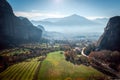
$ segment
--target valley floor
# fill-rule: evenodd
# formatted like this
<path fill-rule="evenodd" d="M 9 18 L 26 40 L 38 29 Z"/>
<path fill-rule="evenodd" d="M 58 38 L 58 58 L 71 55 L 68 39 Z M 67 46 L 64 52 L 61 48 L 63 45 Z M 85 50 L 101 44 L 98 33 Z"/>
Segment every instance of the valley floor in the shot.
<path fill-rule="evenodd" d="M 104 75 L 91 67 L 87 67 L 83 65 L 74 65 L 71 63 L 66 61 L 64 55 L 59 53 L 62 51 L 55 51 L 57 52 L 52 52 L 48 54 L 45 60 L 41 63 L 41 61 L 37 60 L 40 58 L 38 57 L 34 58 L 26 60 L 26 61 L 19 63 L 13 65 L 7 68 L 4 72 L 0 73 L 0 80 L 97 80 L 101 78 L 106 77 Z"/>

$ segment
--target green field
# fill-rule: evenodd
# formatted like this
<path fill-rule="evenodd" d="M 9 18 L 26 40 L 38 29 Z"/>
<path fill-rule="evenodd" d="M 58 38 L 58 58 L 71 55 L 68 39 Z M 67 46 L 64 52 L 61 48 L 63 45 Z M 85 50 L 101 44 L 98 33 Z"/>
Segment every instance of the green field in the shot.
<path fill-rule="evenodd" d="M 39 70 L 38 80 L 96 80 L 96 77 L 103 77 L 104 75 L 91 67 L 87 67 L 83 65 L 73 65 L 72 63 L 65 61 L 65 58 L 63 54 L 60 54 L 60 52 L 54 52 L 49 54 L 48 54 L 47 58 L 43 61 L 40 71 Z"/>
<path fill-rule="evenodd" d="M 0 73 L 0 80 L 35 80 L 33 79 L 38 80 L 97 80 L 96 77 L 103 77 L 104 75 L 91 67 L 87 67 L 83 65 L 73 65 L 72 63 L 65 61 L 65 58 L 63 54 L 60 54 L 60 51 L 56 52 L 53 52 L 48 54 L 47 57 L 42 63 L 39 69 L 38 68 L 38 64 L 39 66 L 41 62 L 37 60 L 41 57 L 38 57 L 26 60 L 26 61 L 13 65 L 7 68 L 4 72 Z M 37 70 L 37 72 L 36 77 L 38 78 L 35 78 L 35 74 Z"/>
<path fill-rule="evenodd" d="M 40 63 L 40 61 L 37 61 L 38 57 L 37 58 L 33 59 L 35 58 L 31 59 L 29 59 L 25 61 L 11 66 L 7 68 L 4 72 L 0 73 L 0 80 L 32 80 L 34 76 L 35 72 L 35 71 Z"/>

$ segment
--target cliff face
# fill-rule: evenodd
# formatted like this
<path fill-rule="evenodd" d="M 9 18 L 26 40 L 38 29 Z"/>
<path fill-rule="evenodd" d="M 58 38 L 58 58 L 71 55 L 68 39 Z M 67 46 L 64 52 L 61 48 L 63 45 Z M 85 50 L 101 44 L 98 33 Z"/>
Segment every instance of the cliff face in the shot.
<path fill-rule="evenodd" d="M 13 46 L 19 44 L 29 42 L 35 42 L 40 40 L 42 32 L 42 30 L 37 28 L 34 26 L 32 24 L 27 18 L 20 18 L 15 16 L 11 7 L 7 1 L 5 0 L 0 0 L 0 49 Z"/>
<path fill-rule="evenodd" d="M 103 34 L 100 38 L 97 43 L 97 46 L 99 50 L 105 49 L 114 51 L 115 50 L 120 51 L 120 16 L 116 16 L 111 18 L 110 19 L 105 29 Z"/>

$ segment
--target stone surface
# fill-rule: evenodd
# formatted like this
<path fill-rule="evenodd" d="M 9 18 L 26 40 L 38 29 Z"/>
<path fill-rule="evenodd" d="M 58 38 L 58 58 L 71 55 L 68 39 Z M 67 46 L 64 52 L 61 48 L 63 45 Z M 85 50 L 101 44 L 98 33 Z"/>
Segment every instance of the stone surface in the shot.
<path fill-rule="evenodd" d="M 103 49 L 115 51 L 115 50 L 120 51 L 120 16 L 116 16 L 111 18 L 110 19 L 105 29 L 103 34 L 100 38 L 97 43 L 97 46 L 99 50 L 103 50 Z"/>
<path fill-rule="evenodd" d="M 31 22 L 26 18 L 24 18 L 16 17 L 13 12 L 12 8 L 6 0 L 0 0 L 0 49 L 10 47 L 15 46 L 22 43 L 35 42 L 40 40 L 41 39 L 42 31 L 43 30 L 36 28 L 38 27 L 33 26 Z"/>

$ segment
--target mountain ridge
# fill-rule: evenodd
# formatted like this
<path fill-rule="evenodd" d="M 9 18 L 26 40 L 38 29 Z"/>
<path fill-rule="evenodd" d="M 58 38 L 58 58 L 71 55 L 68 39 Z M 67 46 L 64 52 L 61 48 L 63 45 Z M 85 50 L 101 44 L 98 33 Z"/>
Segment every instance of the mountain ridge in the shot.
<path fill-rule="evenodd" d="M 31 21 L 32 23 L 36 25 L 42 24 L 44 27 L 44 25 L 47 26 L 45 25 L 58 26 L 86 26 L 86 24 L 90 26 L 91 26 L 95 25 L 93 26 L 98 25 L 104 25 L 102 23 L 92 20 L 90 20 L 82 16 L 80 16 L 76 14 L 74 14 L 60 18 L 48 18 L 41 20 L 36 20 L 38 21 L 32 20 Z"/>
<path fill-rule="evenodd" d="M 0 33 L 1 31 L 0 36 L 0 46 L 1 44 L 0 49 L 2 49 L 17 46 L 20 44 L 24 43 L 35 42 L 39 41 L 41 39 L 42 31 L 43 30 L 39 29 L 32 24 L 27 18 L 21 18 L 14 15 L 13 10 L 10 4 L 5 0 L 0 0 Z"/>

